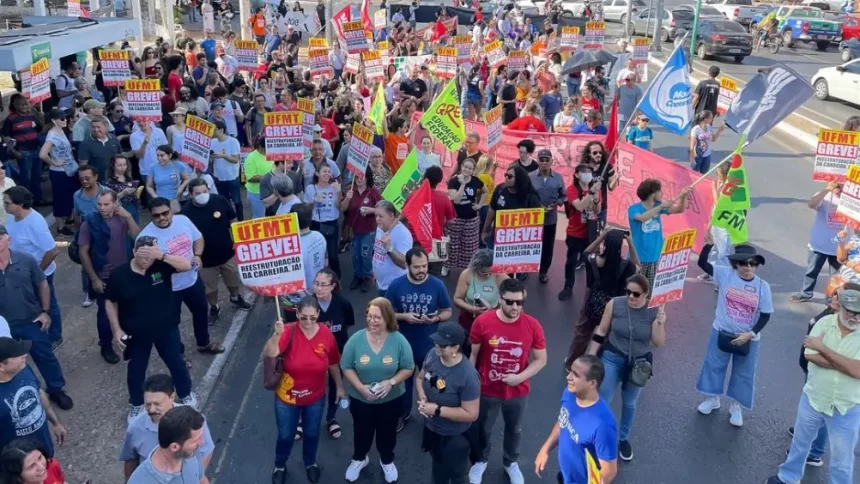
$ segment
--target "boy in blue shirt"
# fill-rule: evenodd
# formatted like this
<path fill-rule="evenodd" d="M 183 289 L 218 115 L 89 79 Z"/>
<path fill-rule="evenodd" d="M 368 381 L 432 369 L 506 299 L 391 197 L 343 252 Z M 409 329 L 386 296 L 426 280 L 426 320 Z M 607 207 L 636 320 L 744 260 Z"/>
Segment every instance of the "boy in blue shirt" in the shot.
<path fill-rule="evenodd" d="M 629 128 L 627 133 L 626 140 L 630 143 L 640 148 L 651 151 L 651 142 L 653 139 L 653 132 L 648 126 L 650 119 L 646 114 L 640 114 L 638 118 L 637 123 Z"/>
<path fill-rule="evenodd" d="M 535 467 L 538 478 L 545 467 L 551 450 L 557 446 L 558 450 L 559 471 L 558 480 L 559 484 L 588 484 L 594 482 L 611 483 L 617 473 L 618 439 L 615 418 L 608 404 L 600 398 L 598 390 L 606 373 L 600 359 L 593 355 L 584 355 L 569 363 L 567 378 L 567 388 L 563 391 L 558 418 L 549 436 L 536 457 Z"/>
<path fill-rule="evenodd" d="M 206 31 L 204 40 L 200 42 L 200 46 L 204 51 L 207 62 L 214 62 L 216 58 L 216 41 L 214 37 L 214 33 L 210 31 Z"/>

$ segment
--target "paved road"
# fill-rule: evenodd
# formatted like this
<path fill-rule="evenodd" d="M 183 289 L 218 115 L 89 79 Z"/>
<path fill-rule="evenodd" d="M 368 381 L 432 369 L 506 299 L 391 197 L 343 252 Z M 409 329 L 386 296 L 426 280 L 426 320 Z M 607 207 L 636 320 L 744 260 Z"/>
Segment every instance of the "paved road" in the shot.
<path fill-rule="evenodd" d="M 749 218 L 751 239 L 768 259 L 761 273 L 773 289 L 776 315 L 765 333 L 760 358 L 755 410 L 746 413 L 744 429 L 732 428 L 725 409 L 705 418 L 694 410 L 701 398 L 694 388 L 711 324 L 715 300 L 713 287 L 694 280 L 699 269 L 691 268 L 685 300 L 668 307 L 668 344 L 656 352 L 655 375 L 642 395 L 631 441 L 636 455 L 631 463 L 621 463 L 617 484 L 646 483 L 750 484 L 763 482 L 783 460 L 790 440 L 786 430 L 793 423 L 803 379 L 796 360 L 807 320 L 821 307 L 821 299 L 802 305 L 788 303 L 788 295 L 797 289 L 805 266 L 806 238 L 814 214 L 806 208 L 806 199 L 821 185 L 810 181 L 810 159 L 785 150 L 784 139 L 762 139 L 747 149 L 747 163 L 753 195 L 753 206 Z M 261 389 L 259 355 L 274 316 L 273 303 L 258 304 L 205 411 L 218 446 L 209 474 L 213 483 L 269 483 L 275 439 L 272 396 Z M 555 419 L 564 382 L 562 363 L 571 335 L 571 328 L 583 294 L 583 280 L 578 281 L 573 301 L 562 305 L 555 297 L 562 284 L 562 261 L 560 256 L 551 270 L 549 286 L 539 286 L 534 278 L 529 279 L 526 310 L 538 317 L 547 332 L 549 364 L 536 378 L 524 423 L 520 462 L 529 482 L 554 482 L 546 477 L 541 481 L 533 473 L 533 459 Z M 399 437 L 396 462 L 401 472 L 401 482 L 428 483 L 429 457 L 419 451 L 420 423 L 411 423 Z M 352 434 L 349 412 L 340 413 L 344 434 L 339 442 L 323 435 L 319 454 L 325 482 L 340 482 L 350 459 Z M 658 129 L 656 151 L 669 159 L 685 158 L 684 139 Z M 485 483 L 507 482 L 501 469 L 498 426 L 494 435 L 494 448 Z M 288 468 L 296 482 L 304 482 L 299 446 L 295 448 Z M 717 143 L 716 159 L 728 153 L 738 140 L 729 133 Z M 804 484 L 825 484 L 826 468 L 809 470 Z M 378 464 L 372 464 L 359 482 L 383 482 Z M 369 296 L 349 292 L 357 313 L 361 314 Z M 780 173 L 780 183 L 774 183 L 772 173 Z M 618 412 L 621 404 L 617 400 L 612 407 Z M 546 474 L 555 476 L 555 464 Z M 855 472 L 855 481 L 860 483 L 860 471 Z"/>

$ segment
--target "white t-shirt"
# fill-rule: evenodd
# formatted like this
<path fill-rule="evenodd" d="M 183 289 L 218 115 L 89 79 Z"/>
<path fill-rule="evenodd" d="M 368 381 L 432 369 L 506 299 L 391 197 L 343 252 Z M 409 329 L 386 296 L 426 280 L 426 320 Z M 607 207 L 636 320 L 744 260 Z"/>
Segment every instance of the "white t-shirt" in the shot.
<path fill-rule="evenodd" d="M 10 328 L 6 319 L 2 316 L 0 316 L 0 337 L 7 337 L 11 338 L 11 335 Z"/>
<path fill-rule="evenodd" d="M 150 141 L 147 146 L 143 158 L 139 160 L 140 174 L 149 176 L 152 168 L 157 162 L 157 156 L 156 151 L 159 146 L 168 144 L 164 132 L 159 128 L 152 125 L 151 130 Z M 136 126 L 129 139 L 131 149 L 137 152 L 143 144 L 146 135 Z"/>
<path fill-rule="evenodd" d="M 225 55 L 222 57 L 216 57 L 215 62 L 218 68 L 218 72 L 230 82 L 232 82 L 235 75 L 238 70 L 238 61 L 236 58 L 229 55 Z"/>
<path fill-rule="evenodd" d="M 302 202 L 296 195 L 292 195 L 290 199 L 285 202 L 281 202 L 276 212 L 276 215 L 282 215 L 291 213 L 291 209 L 294 205 L 302 203 Z"/>
<path fill-rule="evenodd" d="M 226 134 L 232 137 L 238 137 L 238 132 L 236 116 L 236 112 L 242 112 L 235 101 L 227 100 L 224 103 L 223 117 L 226 127 Z"/>
<path fill-rule="evenodd" d="M 221 181 L 229 181 L 236 180 L 240 175 L 240 162 L 233 163 L 217 157 L 214 162 L 213 171 L 214 177 Z M 239 156 L 241 151 L 238 139 L 228 136 L 223 143 L 216 138 L 212 138 L 210 148 L 211 152 L 223 154 L 230 156 Z"/>
<path fill-rule="evenodd" d="M 10 188 L 15 186 L 14 182 L 11 178 L 7 176 L 0 187 L 0 197 L 2 197 L 4 192 Z M 5 225 L 7 217 L 7 213 L 2 203 L 0 203 L 0 225 Z"/>
<path fill-rule="evenodd" d="M 379 226 L 376 231 L 372 264 L 373 271 L 379 290 L 386 290 L 393 280 L 405 274 L 407 270 L 396 265 L 393 261 L 382 243 L 381 238 L 385 233 Z M 413 247 L 413 239 L 411 233 L 402 223 L 398 222 L 393 226 L 389 233 L 391 241 L 391 249 L 403 254 Z"/>
<path fill-rule="evenodd" d="M 174 215 L 170 226 L 162 230 L 151 222 L 139 233 L 138 238 L 145 235 L 155 237 L 158 241 L 159 248 L 167 254 L 184 258 L 189 261 L 193 260 L 194 255 L 193 242 L 199 239 L 203 236 L 193 223 L 185 215 Z M 199 268 L 192 268 L 192 271 L 173 273 L 172 278 L 172 284 L 174 292 L 182 290 L 192 286 L 197 280 Z"/>
<path fill-rule="evenodd" d="M 338 220 L 340 213 L 337 204 L 337 196 L 336 189 L 331 186 L 324 188 L 319 187 L 319 185 L 306 185 L 302 198 L 304 202 L 313 205 L 313 220 L 317 222 L 328 222 Z"/>
<path fill-rule="evenodd" d="M 305 280 L 305 291 L 302 291 L 287 295 L 285 298 L 295 305 L 305 296 L 312 293 L 313 284 L 316 274 L 326 266 L 327 243 L 324 237 L 320 232 L 314 231 L 309 231 L 308 233 L 300 235 L 300 240 L 303 268 Z"/>
<path fill-rule="evenodd" d="M 570 131 L 579 121 L 576 116 L 572 113 L 569 115 L 564 114 L 564 112 L 558 112 L 553 121 L 553 127 L 555 132 L 560 133 L 569 133 Z"/>
<path fill-rule="evenodd" d="M 441 168 L 441 159 L 439 155 L 435 153 L 427 154 L 419 150 L 417 158 L 418 167 L 419 171 L 423 174 L 428 168 L 432 166 L 436 166 Z"/>
<path fill-rule="evenodd" d="M 17 222 L 13 216 L 8 216 L 5 226 L 11 239 L 9 249 L 30 255 L 40 264 L 45 254 L 57 246 L 45 218 L 35 210 L 31 210 L 30 214 Z M 52 262 L 44 271 L 45 276 L 51 276 L 56 271 L 56 263 Z"/>
<path fill-rule="evenodd" d="M 316 168 L 309 158 L 303 161 L 303 183 L 305 187 L 312 185 L 314 176 L 316 173 Z M 339 177 L 341 173 L 336 163 L 331 158 L 326 158 L 327 163 L 331 169 L 332 177 L 334 179 Z"/>

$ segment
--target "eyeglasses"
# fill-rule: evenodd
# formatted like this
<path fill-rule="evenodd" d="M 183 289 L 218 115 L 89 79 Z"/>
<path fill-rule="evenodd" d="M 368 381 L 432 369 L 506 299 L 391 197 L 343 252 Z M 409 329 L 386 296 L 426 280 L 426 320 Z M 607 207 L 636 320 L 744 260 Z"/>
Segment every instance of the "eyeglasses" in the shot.
<path fill-rule="evenodd" d="M 841 309 L 845 312 L 849 319 L 853 319 L 858 317 L 859 315 L 860 317 L 860 312 L 854 312 L 842 307 Z"/>
<path fill-rule="evenodd" d="M 381 316 L 379 316 L 367 314 L 365 318 L 369 321 L 383 321 L 384 318 Z"/>
<path fill-rule="evenodd" d="M 311 316 L 301 315 L 303 316 L 299 316 L 299 320 L 304 321 L 316 321 L 318 320 L 318 316 Z"/>
<path fill-rule="evenodd" d="M 522 307 L 524 304 L 524 299 L 516 299 L 518 300 L 503 298 L 499 298 L 503 301 L 508 305 L 512 306 L 516 305 Z"/>
<path fill-rule="evenodd" d="M 335 284 L 333 283 L 326 283 L 315 281 L 314 284 L 315 287 L 327 287 L 332 286 Z"/>
<path fill-rule="evenodd" d="M 754 259 L 750 259 L 752 260 L 740 261 L 739 260 L 738 265 L 744 267 L 752 267 L 754 268 L 759 266 L 760 265 L 759 261 L 758 261 Z"/>
<path fill-rule="evenodd" d="M 636 291 L 628 289 L 626 289 L 625 292 L 628 297 L 639 298 L 643 293 Z"/>
<path fill-rule="evenodd" d="M 151 212 L 151 216 L 153 219 L 166 218 L 170 215 L 170 210 L 166 210 L 168 211 L 158 212 L 160 213 Z"/>

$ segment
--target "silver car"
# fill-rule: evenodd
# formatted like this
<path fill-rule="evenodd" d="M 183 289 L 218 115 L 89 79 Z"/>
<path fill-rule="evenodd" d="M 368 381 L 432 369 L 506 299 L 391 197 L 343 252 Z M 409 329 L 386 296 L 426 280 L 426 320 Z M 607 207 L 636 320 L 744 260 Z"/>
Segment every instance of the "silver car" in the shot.
<path fill-rule="evenodd" d="M 627 15 L 628 3 L 629 0 L 604 0 L 603 5 L 604 17 L 606 21 L 625 23 Z M 634 19 L 643 9 L 647 8 L 646 3 L 642 0 L 632 0 L 632 15 Z"/>
<path fill-rule="evenodd" d="M 661 41 L 666 42 L 673 40 L 677 32 L 691 30 L 691 26 L 694 18 L 694 12 L 684 8 L 678 8 L 671 10 L 667 9 L 663 9 L 662 27 L 660 35 Z M 657 21 L 656 14 L 658 9 L 646 9 L 634 17 L 634 21 L 628 25 L 629 35 L 643 35 L 651 38 L 656 27 Z"/>

